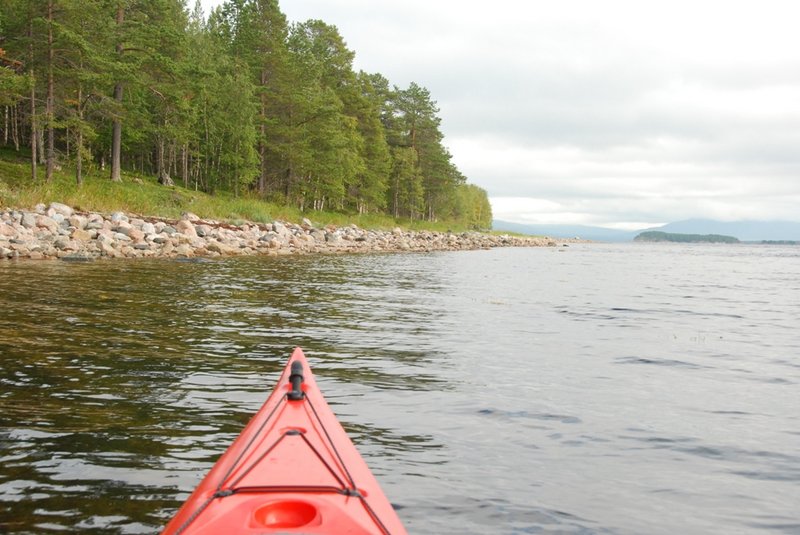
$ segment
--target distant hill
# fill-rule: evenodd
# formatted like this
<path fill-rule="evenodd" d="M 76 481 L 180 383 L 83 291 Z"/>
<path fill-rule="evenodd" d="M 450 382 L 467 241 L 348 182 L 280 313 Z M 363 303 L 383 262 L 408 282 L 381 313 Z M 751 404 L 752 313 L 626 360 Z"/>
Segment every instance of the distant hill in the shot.
<path fill-rule="evenodd" d="M 638 231 L 633 232 L 599 227 L 576 225 L 534 225 L 522 224 L 498 220 L 493 220 L 493 230 L 507 231 L 533 235 L 548 236 L 556 238 L 578 238 L 595 241 L 613 242 L 630 241 L 638 234 Z"/>
<path fill-rule="evenodd" d="M 656 231 L 679 234 L 720 235 L 731 236 L 743 241 L 759 242 L 763 241 L 782 242 L 791 242 L 800 241 L 800 222 L 778 221 L 744 221 L 726 222 L 703 219 L 691 219 L 671 223 L 658 227 L 628 231 L 589 226 L 573 225 L 529 225 L 497 220 L 493 222 L 493 229 L 536 235 L 543 235 L 560 238 L 569 238 L 578 237 L 589 240 L 611 242 L 631 241 L 640 233 L 648 231 Z"/>
<path fill-rule="evenodd" d="M 642 242 L 666 242 L 689 243 L 739 243 L 740 241 L 736 237 L 714 234 L 708 234 L 704 235 L 696 234 L 689 234 L 669 233 L 657 231 L 645 231 L 635 237 L 633 241 Z"/>
<path fill-rule="evenodd" d="M 683 221 L 675 222 L 656 228 L 646 230 L 654 230 L 671 233 L 712 234 L 717 234 L 733 236 L 742 241 L 795 241 L 800 240 L 800 222 L 776 221 L 745 221 L 725 222 L 702 219 L 690 219 Z"/>

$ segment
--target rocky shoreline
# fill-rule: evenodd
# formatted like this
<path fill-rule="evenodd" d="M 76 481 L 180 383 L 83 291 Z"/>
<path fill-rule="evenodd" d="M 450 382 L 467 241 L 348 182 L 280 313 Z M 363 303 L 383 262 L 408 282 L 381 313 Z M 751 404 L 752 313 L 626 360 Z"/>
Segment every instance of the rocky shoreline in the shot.
<path fill-rule="evenodd" d="M 326 253 L 417 252 L 467 250 L 507 247 L 555 246 L 559 243 L 549 238 L 532 238 L 485 234 L 477 232 L 449 233 L 425 231 L 406 231 L 396 228 L 391 231 L 366 230 L 355 226 L 317 228 L 306 218 L 301 225 L 276 221 L 270 224 L 249 223 L 237 225 L 202 219 L 188 212 L 179 220 L 144 217 L 117 212 L 110 214 L 77 211 L 61 202 L 48 205 L 39 204 L 32 211 L 8 210 L 0 211 L 0 259 L 35 259 L 92 260 L 102 258 L 175 258 Z"/>

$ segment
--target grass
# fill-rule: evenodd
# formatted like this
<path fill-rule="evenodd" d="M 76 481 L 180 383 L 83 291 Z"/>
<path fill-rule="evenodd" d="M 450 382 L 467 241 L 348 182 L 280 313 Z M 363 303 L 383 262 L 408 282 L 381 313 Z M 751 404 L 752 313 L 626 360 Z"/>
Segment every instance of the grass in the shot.
<path fill-rule="evenodd" d="M 270 203 L 248 195 L 236 197 L 226 193 L 211 195 L 179 186 L 167 187 L 160 185 L 154 176 L 122 172 L 122 182 L 114 183 L 108 178 L 109 172 L 94 168 L 85 173 L 82 186 L 76 183 L 74 168 L 66 168 L 55 172 L 52 182 L 44 182 L 45 166 L 39 166 L 37 182 L 31 180 L 29 153 L 17 152 L 12 149 L 0 147 L 0 208 L 32 209 L 38 203 L 61 202 L 82 211 L 108 213 L 119 211 L 146 216 L 177 219 L 185 212 L 191 212 L 203 218 L 225 221 L 238 224 L 247 221 L 265 223 L 277 220 L 296 222 L 308 217 L 316 226 L 357 224 L 361 228 L 386 230 L 399 226 L 406 229 L 461 232 L 468 229 L 459 223 L 399 220 L 380 214 L 348 214 L 321 211 L 303 212 L 295 207 Z"/>

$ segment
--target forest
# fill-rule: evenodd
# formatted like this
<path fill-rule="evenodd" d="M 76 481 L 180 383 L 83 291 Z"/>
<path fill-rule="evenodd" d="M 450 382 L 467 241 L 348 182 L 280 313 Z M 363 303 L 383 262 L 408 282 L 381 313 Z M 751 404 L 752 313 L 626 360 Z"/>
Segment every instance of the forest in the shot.
<path fill-rule="evenodd" d="M 400 89 L 379 73 L 354 72 L 354 56 L 336 27 L 317 19 L 290 24 L 276 0 L 228 0 L 205 16 L 198 1 L 191 9 L 181 0 L 0 0 L 0 144 L 30 159 L 31 181 L 50 181 L 55 170 L 73 168 L 78 186 L 88 174 L 101 174 L 111 181 L 121 181 L 124 172 L 158 177 L 158 182 L 216 194 L 245 195 L 310 211 L 325 210 L 356 214 L 379 213 L 412 220 L 459 221 L 477 229 L 491 227 L 491 209 L 485 190 L 467 183 L 445 146 L 437 104 L 427 89 L 415 83 Z"/>

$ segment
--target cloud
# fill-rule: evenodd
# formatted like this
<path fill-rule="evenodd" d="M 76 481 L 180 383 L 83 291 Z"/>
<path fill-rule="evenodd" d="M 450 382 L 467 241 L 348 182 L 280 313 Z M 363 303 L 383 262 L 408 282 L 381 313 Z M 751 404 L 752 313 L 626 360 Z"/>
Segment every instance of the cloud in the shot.
<path fill-rule="evenodd" d="M 281 5 L 290 20 L 321 19 L 336 26 L 356 55 L 356 68 L 384 74 L 392 83 L 406 87 L 412 80 L 428 88 L 440 107 L 445 140 L 463 174 L 490 193 L 496 215 L 505 214 L 508 219 L 619 225 L 640 221 L 661 222 L 690 217 L 800 219 L 800 67 L 800 41 L 796 28 L 800 5 L 790 0 L 641 2 L 637 0 L 493 1 L 406 0 L 402 2 L 375 2 L 371 0 L 292 0 Z"/>

